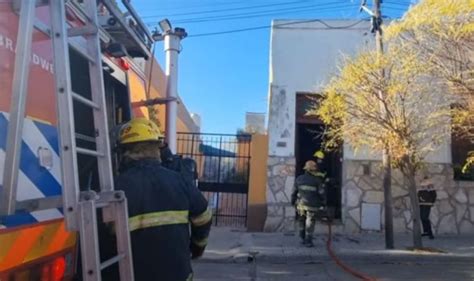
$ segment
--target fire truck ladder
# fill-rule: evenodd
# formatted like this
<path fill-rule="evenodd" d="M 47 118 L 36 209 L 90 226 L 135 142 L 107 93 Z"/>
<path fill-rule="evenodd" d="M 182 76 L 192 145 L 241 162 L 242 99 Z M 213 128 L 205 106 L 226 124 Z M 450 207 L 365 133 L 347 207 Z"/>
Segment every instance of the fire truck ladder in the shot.
<path fill-rule="evenodd" d="M 119 263 L 120 281 L 134 281 L 129 231 L 127 201 L 123 192 L 114 190 L 113 173 L 103 78 L 103 72 L 97 9 L 97 0 L 83 0 L 81 5 L 84 9 L 86 20 L 84 25 L 77 27 L 69 26 L 66 17 L 66 0 L 16 0 L 13 5 L 20 10 L 20 18 L 15 66 L 11 111 L 6 152 L 5 170 L 3 203 L 0 214 L 8 215 L 15 212 L 16 193 L 26 96 L 32 40 L 33 27 L 35 23 L 35 6 L 49 3 L 50 11 L 51 29 L 50 34 L 53 42 L 55 87 L 57 103 L 62 179 L 62 205 L 68 230 L 79 231 L 82 260 L 83 281 L 101 281 L 101 270 L 114 264 Z M 81 37 L 85 39 L 85 46 L 80 53 L 88 61 L 91 87 L 91 100 L 87 99 L 72 91 L 70 71 L 69 46 L 79 51 L 82 49 L 72 45 L 72 37 Z M 90 150 L 76 146 L 73 101 L 81 103 L 93 109 L 96 150 Z M 100 187 L 99 193 L 93 191 L 81 192 L 79 186 L 77 159 L 77 153 L 97 158 Z M 117 239 L 117 256 L 103 262 L 100 261 L 97 214 L 97 209 L 102 209 L 104 223 L 113 223 Z M 42 207 L 55 205 L 50 202 L 43 203 Z M 100 0 L 105 4 L 111 5 L 110 0 Z"/>

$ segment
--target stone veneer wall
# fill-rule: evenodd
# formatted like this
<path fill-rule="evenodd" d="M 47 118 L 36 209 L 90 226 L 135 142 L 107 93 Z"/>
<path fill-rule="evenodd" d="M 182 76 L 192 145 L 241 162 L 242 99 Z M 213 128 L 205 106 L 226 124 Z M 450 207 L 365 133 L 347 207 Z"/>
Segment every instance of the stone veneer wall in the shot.
<path fill-rule="evenodd" d="M 296 163 L 294 157 L 288 157 L 268 156 L 267 171 L 268 176 L 267 185 L 267 216 L 265 224 L 264 231 L 289 231 L 294 230 L 294 223 L 295 209 L 291 205 L 291 194 L 295 178 L 295 167 Z"/>
<path fill-rule="evenodd" d="M 447 234 L 474 233 L 474 182 L 453 181 L 453 170 L 450 165 L 442 164 L 428 164 L 424 170 L 418 174 L 423 175 L 429 175 L 433 181 L 437 192 L 437 201 L 432 209 L 430 217 L 436 234 Z M 363 203 L 381 204 L 380 225 L 383 230 L 383 200 L 381 163 L 377 161 L 364 161 L 344 160 L 344 177 L 342 194 L 343 216 L 343 225 L 345 233 L 353 233 L 362 231 L 361 224 L 361 209 Z M 392 170 L 392 186 L 394 225 L 395 232 L 409 232 L 412 228 L 412 218 L 408 193 L 404 178 L 398 170 Z"/>

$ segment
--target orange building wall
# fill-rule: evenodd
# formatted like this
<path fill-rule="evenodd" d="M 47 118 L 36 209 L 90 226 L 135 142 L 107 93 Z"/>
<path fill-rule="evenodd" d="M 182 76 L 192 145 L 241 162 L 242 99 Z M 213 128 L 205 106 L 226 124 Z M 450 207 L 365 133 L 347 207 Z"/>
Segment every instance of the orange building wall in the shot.
<path fill-rule="evenodd" d="M 153 68 L 151 68 L 151 61 L 147 62 L 146 67 L 145 76 L 148 80 L 150 76 L 150 69 L 152 69 L 151 81 L 152 81 L 150 92 L 149 99 L 160 98 L 164 98 L 166 95 L 166 76 L 164 72 L 161 68 L 156 59 L 153 64 Z M 196 132 L 197 128 L 182 100 L 180 100 L 178 104 L 178 111 L 177 132 Z M 164 131 L 166 131 L 166 109 L 165 105 L 155 105 L 156 116 L 159 121 L 160 128 Z"/>
<path fill-rule="evenodd" d="M 129 90 L 131 102 L 136 102 L 140 101 L 145 100 L 147 99 L 146 94 L 145 81 L 141 78 L 134 72 L 133 71 L 129 71 L 127 72 L 128 78 Z M 147 107 L 136 107 L 138 108 L 133 108 L 133 111 L 134 117 L 148 117 L 148 111 Z"/>
<path fill-rule="evenodd" d="M 268 135 L 252 134 L 251 156 L 250 177 L 250 182 L 248 198 L 248 231 L 263 231 L 266 217 L 266 201 L 267 168 L 268 150 Z"/>

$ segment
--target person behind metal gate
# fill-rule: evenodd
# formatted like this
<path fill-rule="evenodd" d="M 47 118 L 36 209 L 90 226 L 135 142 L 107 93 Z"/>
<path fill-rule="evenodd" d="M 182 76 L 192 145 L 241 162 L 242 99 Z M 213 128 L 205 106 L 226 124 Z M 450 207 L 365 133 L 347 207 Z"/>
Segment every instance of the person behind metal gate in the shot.
<path fill-rule="evenodd" d="M 325 212 L 326 204 L 326 192 L 324 182 L 324 173 L 319 172 L 317 162 L 310 160 L 306 162 L 304 167 L 305 173 L 297 177 L 295 183 L 291 198 L 292 205 L 296 206 L 298 213 L 299 235 L 301 239 L 301 244 L 307 247 L 313 247 L 313 236 L 316 220 L 319 217 Z"/>
<path fill-rule="evenodd" d="M 431 208 L 435 202 L 437 197 L 437 193 L 434 189 L 434 186 L 431 180 L 426 176 L 420 185 L 422 189 L 417 192 L 419 202 L 420 210 L 420 215 L 423 228 L 423 232 L 422 236 L 427 236 L 431 239 L 434 239 L 430 218 L 429 219 Z"/>
<path fill-rule="evenodd" d="M 163 141 L 160 146 L 160 152 L 162 165 L 167 168 L 177 172 L 181 174 L 188 182 L 197 187 L 198 186 L 197 182 L 198 176 L 197 164 L 195 160 L 191 158 L 183 158 L 181 155 L 173 154 L 169 147 L 167 143 Z"/>
<path fill-rule="evenodd" d="M 212 214 L 204 197 L 197 189 L 185 181 L 180 174 L 165 168 L 160 164 L 159 143 L 161 134 L 157 129 L 136 120 L 132 120 L 123 126 L 120 132 L 119 141 L 122 151 L 122 159 L 127 163 L 116 181 L 117 189 L 124 191 L 128 200 L 129 218 L 135 278 L 138 281 L 185 281 L 192 280 L 191 258 L 201 257 L 206 247 L 211 224 Z"/>
<path fill-rule="evenodd" d="M 160 135 L 159 149 L 160 153 L 161 165 L 164 167 L 177 172 L 181 174 L 188 182 L 197 187 L 197 182 L 198 176 L 197 165 L 195 160 L 190 158 L 183 158 L 181 155 L 173 154 L 168 145 Z M 159 127 L 152 121 L 148 119 L 144 118 L 134 118 L 133 121 L 135 123 L 140 123 L 145 125 L 153 129 L 153 130 L 160 131 Z M 123 162 L 122 160 L 120 169 L 123 169 L 127 164 L 125 158 Z M 118 127 L 122 129 L 122 126 Z"/>

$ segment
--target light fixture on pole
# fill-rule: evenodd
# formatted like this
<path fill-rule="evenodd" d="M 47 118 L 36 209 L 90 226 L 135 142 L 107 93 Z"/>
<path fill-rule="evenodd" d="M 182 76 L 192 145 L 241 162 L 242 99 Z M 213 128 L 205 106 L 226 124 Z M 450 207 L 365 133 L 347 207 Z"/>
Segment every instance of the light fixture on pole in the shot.
<path fill-rule="evenodd" d="M 152 33 L 152 37 L 155 42 L 163 41 L 164 39 L 164 38 L 163 34 L 158 31 L 159 30 L 154 30 Z"/>
<path fill-rule="evenodd" d="M 157 24 L 159 25 L 161 29 L 164 34 L 172 32 L 172 26 L 169 20 L 168 19 L 164 19 L 162 20 Z"/>
<path fill-rule="evenodd" d="M 184 28 L 178 28 L 180 27 L 173 28 L 169 20 L 167 19 L 162 19 L 158 24 L 161 30 L 160 33 L 157 29 L 153 34 L 155 41 L 159 41 L 164 40 L 164 49 L 166 56 L 166 66 L 165 70 L 167 83 L 166 84 L 166 97 L 167 101 L 166 108 L 166 140 L 170 149 L 173 153 L 176 153 L 177 143 L 177 129 L 178 103 L 178 92 L 177 88 L 178 82 L 178 56 L 181 51 L 181 40 L 188 36 Z"/>

